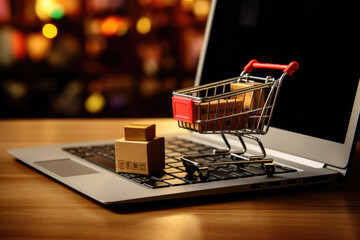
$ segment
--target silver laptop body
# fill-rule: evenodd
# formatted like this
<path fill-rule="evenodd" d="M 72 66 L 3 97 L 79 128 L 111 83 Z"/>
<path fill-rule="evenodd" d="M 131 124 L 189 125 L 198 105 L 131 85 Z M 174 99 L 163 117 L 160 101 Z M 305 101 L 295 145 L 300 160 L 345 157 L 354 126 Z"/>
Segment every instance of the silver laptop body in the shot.
<path fill-rule="evenodd" d="M 73 143 L 17 149 L 12 149 L 7 152 L 22 162 L 67 186 L 105 205 L 161 200 L 181 198 L 238 192 L 291 187 L 335 181 L 345 175 L 354 152 L 359 130 L 360 94 L 359 75 L 352 86 L 350 113 L 346 119 L 347 126 L 342 140 L 332 140 L 282 128 L 278 126 L 270 127 L 268 134 L 260 137 L 267 151 L 268 156 L 273 158 L 276 164 L 289 167 L 297 171 L 280 174 L 269 177 L 265 175 L 246 178 L 241 178 L 168 187 L 154 189 L 148 188 L 114 172 L 64 151 L 64 148 L 109 144 L 113 144 L 115 140 L 109 140 L 90 142 Z M 262 6 L 260 1 L 213 1 L 207 24 L 202 52 L 199 63 L 195 84 L 199 85 L 204 83 L 204 72 L 207 66 L 207 61 L 211 56 L 210 52 L 213 43 L 212 35 L 222 21 L 220 12 L 225 10 L 224 3 L 233 4 L 238 13 L 235 17 L 237 22 L 245 31 L 243 38 L 247 36 L 246 31 L 253 32 L 261 20 Z M 224 143 L 219 135 L 205 135 L 194 133 L 190 133 L 177 137 L 218 148 L 224 148 Z M 289 118 L 287 110 L 279 105 L 278 119 Z M 231 145 L 236 148 L 239 144 L 237 137 L 229 136 L 228 139 Z M 249 151 L 255 154 L 259 152 L 257 146 L 249 142 L 247 144 Z M 262 56 L 248 56 L 244 54 L 247 61 L 253 58 L 259 58 Z M 331 121 L 331 117 L 325 117 L 322 121 L 327 127 L 326 122 Z M 238 62 L 238 74 L 241 70 L 242 63 Z M 300 70 L 304 63 L 300 61 Z M 170 139 L 174 136 L 166 136 L 166 139 Z M 248 47 L 240 46 L 240 48 L 246 49 Z M 265 58 L 263 62 L 272 58 Z M 231 36 L 222 36 L 226 39 Z M 289 49 L 290 58 L 292 49 Z M 216 78 L 210 81 L 221 80 Z M 285 92 L 286 88 L 279 91 Z M 326 91 L 326 85 L 322 88 Z M 330 133 L 334 130 L 329 128 Z M 281 63 L 287 64 L 291 61 Z M 334 69 L 323 69 L 329 71 Z M 347 81 L 347 78 L 340 81 Z M 290 81 L 294 79 L 284 79 Z"/>

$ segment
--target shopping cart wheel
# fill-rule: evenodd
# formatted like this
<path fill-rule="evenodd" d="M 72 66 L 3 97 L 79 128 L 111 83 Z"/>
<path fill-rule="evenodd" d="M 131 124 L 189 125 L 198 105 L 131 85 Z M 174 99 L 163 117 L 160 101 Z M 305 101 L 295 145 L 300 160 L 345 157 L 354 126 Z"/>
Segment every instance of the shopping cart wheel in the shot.
<path fill-rule="evenodd" d="M 209 172 L 208 167 L 202 167 L 197 169 L 199 177 L 201 181 L 207 181 L 207 180 L 209 177 Z"/>
<path fill-rule="evenodd" d="M 187 173 L 191 175 L 193 175 L 196 169 L 195 165 L 184 160 L 183 159 L 183 164 Z"/>
<path fill-rule="evenodd" d="M 274 163 L 269 163 L 271 164 L 264 164 L 264 170 L 267 175 L 271 177 L 275 172 L 275 168 L 273 164 Z"/>

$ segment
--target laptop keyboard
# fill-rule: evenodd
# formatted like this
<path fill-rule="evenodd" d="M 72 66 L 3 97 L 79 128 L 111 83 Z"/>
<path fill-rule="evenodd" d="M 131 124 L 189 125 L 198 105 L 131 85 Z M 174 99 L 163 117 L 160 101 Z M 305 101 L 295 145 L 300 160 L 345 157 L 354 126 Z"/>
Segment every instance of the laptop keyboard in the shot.
<path fill-rule="evenodd" d="M 130 180 L 146 187 L 155 189 L 159 188 L 199 183 L 205 183 L 198 177 L 197 172 L 191 175 L 186 172 L 181 159 L 182 155 L 191 154 L 208 153 L 212 151 L 212 147 L 182 139 L 174 138 L 165 141 L 165 169 L 150 176 L 128 173 L 117 173 L 120 175 Z M 96 164 L 109 170 L 115 172 L 115 148 L 114 143 L 110 145 L 102 145 L 79 147 L 63 148 L 63 150 Z M 239 167 L 234 164 L 226 164 L 222 165 L 217 164 L 209 167 L 209 177 L 206 182 L 227 180 L 232 179 L 252 177 L 266 175 L 260 163 L 258 164 L 249 164 Z M 231 158 L 227 156 L 221 156 L 219 157 L 208 157 L 202 160 L 205 161 L 212 161 L 215 163 L 227 162 L 231 161 Z M 280 174 L 290 172 L 295 172 L 296 170 L 291 168 L 275 164 L 275 174 Z M 201 159 L 197 159 L 197 161 L 201 161 Z"/>

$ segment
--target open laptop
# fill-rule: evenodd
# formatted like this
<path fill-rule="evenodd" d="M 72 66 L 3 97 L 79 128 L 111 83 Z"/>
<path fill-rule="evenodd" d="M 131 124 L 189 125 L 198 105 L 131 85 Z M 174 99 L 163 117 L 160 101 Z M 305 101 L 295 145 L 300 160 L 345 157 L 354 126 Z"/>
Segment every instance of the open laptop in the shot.
<path fill-rule="evenodd" d="M 287 64 L 293 61 L 298 61 L 301 68 L 290 77 L 285 78 L 281 88 L 269 133 L 260 137 L 269 155 L 274 159 L 276 171 L 274 175 L 270 177 L 263 173 L 259 166 L 253 165 L 235 169 L 228 165 L 217 165 L 211 170 L 209 179 L 203 183 L 194 175 L 189 177 L 185 171 L 180 159 L 182 154 L 208 151 L 215 147 L 223 148 L 224 144 L 220 136 L 214 135 L 191 133 L 175 137 L 166 137 L 166 167 L 163 172 L 150 177 L 133 174 L 119 174 L 114 171 L 113 140 L 64 144 L 8 150 L 14 157 L 63 184 L 105 205 L 160 200 L 257 190 L 290 187 L 334 181 L 345 176 L 354 153 L 359 130 L 360 94 L 359 30 L 360 24 L 357 18 L 355 3 L 340 4 L 329 1 L 307 1 L 213 0 L 207 24 L 202 52 L 199 62 L 195 85 L 199 85 L 232 77 L 237 76 L 248 61 L 254 59 L 264 62 Z M 236 137 L 229 136 L 228 140 L 232 146 L 240 145 Z M 255 153 L 258 149 L 248 142 L 249 151 Z M 268 75 L 269 71 L 255 70 L 259 75 L 263 74 Z M 278 77 L 279 72 L 274 70 L 270 75 Z"/>

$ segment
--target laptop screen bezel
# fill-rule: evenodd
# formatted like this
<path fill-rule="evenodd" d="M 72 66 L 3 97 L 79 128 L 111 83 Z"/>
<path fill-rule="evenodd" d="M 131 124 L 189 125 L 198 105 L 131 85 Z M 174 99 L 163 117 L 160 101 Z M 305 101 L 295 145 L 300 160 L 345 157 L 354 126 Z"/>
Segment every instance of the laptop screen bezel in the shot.
<path fill-rule="evenodd" d="M 358 84 L 357 90 L 348 127 L 344 144 L 306 135 L 285 130 L 279 128 L 271 127 L 266 135 L 258 136 L 262 141 L 265 147 L 305 158 L 326 164 L 341 168 L 346 168 L 348 165 L 352 150 L 356 144 L 356 132 L 358 127 L 358 123 L 360 110 L 360 84 Z M 211 6 L 205 30 L 204 39 L 201 53 L 199 59 L 195 80 L 195 86 L 201 85 L 201 78 L 208 48 L 208 44 L 210 39 L 213 22 L 218 20 L 214 18 L 217 2 L 217 0 L 213 0 Z"/>

